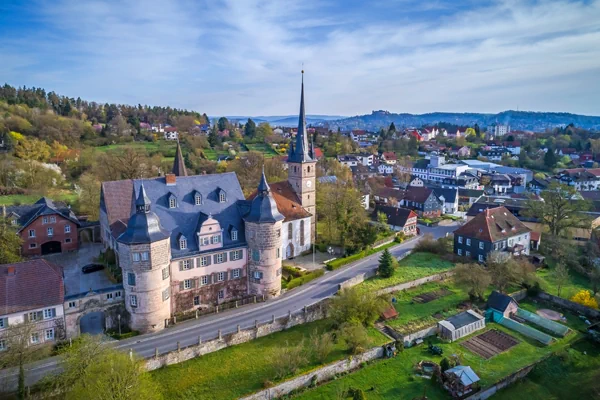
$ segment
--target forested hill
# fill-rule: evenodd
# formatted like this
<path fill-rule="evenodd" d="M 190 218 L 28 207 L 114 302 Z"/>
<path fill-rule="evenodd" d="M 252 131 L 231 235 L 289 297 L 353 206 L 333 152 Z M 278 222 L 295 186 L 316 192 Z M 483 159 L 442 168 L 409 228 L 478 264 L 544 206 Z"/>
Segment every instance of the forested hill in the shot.
<path fill-rule="evenodd" d="M 471 113 L 449 113 L 437 112 L 424 114 L 392 113 L 385 111 L 373 111 L 371 114 L 351 117 L 339 120 L 327 122 L 331 129 L 339 128 L 344 129 L 365 129 L 377 131 L 381 128 L 387 128 L 392 122 L 398 127 L 420 127 L 426 125 L 431 125 L 443 122 L 461 126 L 472 126 L 476 124 L 482 127 L 495 123 L 509 124 L 513 130 L 523 130 L 542 131 L 563 125 L 573 124 L 578 127 L 595 130 L 600 130 L 600 116 L 587 116 L 568 113 L 519 111 L 508 110 L 495 114 Z"/>

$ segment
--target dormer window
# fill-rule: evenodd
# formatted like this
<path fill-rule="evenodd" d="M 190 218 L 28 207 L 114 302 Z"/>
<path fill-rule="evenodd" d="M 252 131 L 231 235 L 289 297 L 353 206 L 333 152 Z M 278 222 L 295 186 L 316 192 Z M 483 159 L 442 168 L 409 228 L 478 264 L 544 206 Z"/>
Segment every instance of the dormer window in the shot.
<path fill-rule="evenodd" d="M 202 205 L 202 197 L 200 193 L 196 192 L 194 196 L 194 204 L 197 205 Z"/>
<path fill-rule="evenodd" d="M 238 239 L 238 231 L 235 229 L 234 228 L 231 232 L 231 240 L 233 241 L 237 241 Z"/>
<path fill-rule="evenodd" d="M 177 206 L 177 198 L 172 194 L 170 194 L 168 198 L 169 209 L 170 208 L 176 208 Z"/>
<path fill-rule="evenodd" d="M 218 193 L 218 198 L 220 203 L 222 203 L 226 202 L 226 194 L 224 190 L 220 189 Z"/>
<path fill-rule="evenodd" d="M 181 235 L 179 239 L 179 246 L 180 250 L 188 249 L 187 248 L 187 238 L 186 240 L 185 236 Z"/>
<path fill-rule="evenodd" d="M 15 218 L 11 219 L 11 225 L 16 226 L 17 224 L 17 219 L 13 219 Z"/>

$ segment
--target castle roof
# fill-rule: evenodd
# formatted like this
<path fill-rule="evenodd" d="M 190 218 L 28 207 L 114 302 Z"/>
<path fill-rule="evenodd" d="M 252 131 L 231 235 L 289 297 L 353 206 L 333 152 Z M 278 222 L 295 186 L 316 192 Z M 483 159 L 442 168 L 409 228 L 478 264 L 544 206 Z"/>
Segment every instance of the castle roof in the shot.
<path fill-rule="evenodd" d="M 169 232 L 163 228 L 157 215 L 150 209 L 151 203 L 142 184 L 139 190 L 139 194 L 135 202 L 136 210 L 134 214 L 129 219 L 126 230 L 118 237 L 118 242 L 126 244 L 134 244 L 151 243 L 169 238 Z"/>
<path fill-rule="evenodd" d="M 284 216 L 279 211 L 277 205 L 271 193 L 271 190 L 267 182 L 263 168 L 263 171 L 257 191 L 253 199 L 251 200 L 249 212 L 244 217 L 244 221 L 255 223 L 274 223 L 283 220 Z"/>

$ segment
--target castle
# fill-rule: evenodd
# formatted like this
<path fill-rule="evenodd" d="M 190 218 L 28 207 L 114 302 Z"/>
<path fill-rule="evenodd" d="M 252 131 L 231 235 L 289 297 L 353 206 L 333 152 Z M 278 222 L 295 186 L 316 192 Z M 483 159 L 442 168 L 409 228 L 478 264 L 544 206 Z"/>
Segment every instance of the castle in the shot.
<path fill-rule="evenodd" d="M 316 159 L 313 145 L 309 146 L 306 128 L 304 101 L 304 87 L 302 83 L 298 132 L 288 154 L 288 180 L 268 185 L 264 172 L 255 193 L 245 200 L 236 173 L 188 176 L 179 143 L 172 172 L 158 178 L 103 182 L 101 192 L 100 219 L 104 247 L 113 249 L 122 272 L 126 307 L 131 316 L 130 325 L 132 329 L 147 332 L 163 329 L 167 320 L 176 314 L 253 295 L 276 298 L 281 292 L 282 259 L 294 257 L 310 249 L 315 233 L 316 205 L 315 175 Z"/>

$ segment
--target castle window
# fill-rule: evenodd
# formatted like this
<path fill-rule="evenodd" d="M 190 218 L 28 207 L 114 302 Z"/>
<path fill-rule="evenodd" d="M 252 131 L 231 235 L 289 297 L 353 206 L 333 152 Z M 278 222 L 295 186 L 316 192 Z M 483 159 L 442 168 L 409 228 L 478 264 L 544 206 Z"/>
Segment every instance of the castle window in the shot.
<path fill-rule="evenodd" d="M 253 249 L 252 252 L 252 260 L 256 262 L 259 262 L 260 260 L 260 251 L 256 249 Z"/>
<path fill-rule="evenodd" d="M 201 205 L 202 203 L 202 198 L 200 194 L 198 193 L 196 193 L 194 197 L 195 205 Z"/>
<path fill-rule="evenodd" d="M 170 287 L 168 287 L 162 292 L 162 296 L 164 302 L 165 301 L 170 298 Z"/>
<path fill-rule="evenodd" d="M 169 272 L 169 268 L 167 267 L 162 269 L 162 279 L 164 280 L 168 278 L 169 278 L 170 274 Z"/>
<path fill-rule="evenodd" d="M 220 189 L 219 188 L 218 194 L 219 202 L 222 203 L 226 202 L 226 194 L 224 190 Z"/>
<path fill-rule="evenodd" d="M 218 298 L 221 299 L 225 298 L 224 297 L 224 290 L 219 290 L 218 294 Z"/>
<path fill-rule="evenodd" d="M 137 307 L 138 303 L 137 302 L 137 296 L 135 295 L 130 295 L 130 303 L 131 307 Z"/>
<path fill-rule="evenodd" d="M 209 276 L 207 275 L 205 275 L 200 278 L 200 281 L 202 285 L 206 285 L 209 284 Z"/>
<path fill-rule="evenodd" d="M 231 252 L 231 257 L 229 258 L 233 261 L 238 260 L 242 258 L 242 250 L 236 250 Z"/>
<path fill-rule="evenodd" d="M 293 226 L 291 222 L 288 225 L 288 238 L 289 240 L 293 239 Z"/>
<path fill-rule="evenodd" d="M 241 274 L 241 269 L 234 269 L 232 273 L 232 277 L 235 279 L 239 278 Z"/>
<path fill-rule="evenodd" d="M 71 231 L 71 226 L 67 224 L 66 226 L 65 224 L 64 231 L 66 233 L 70 233 Z"/>
<path fill-rule="evenodd" d="M 137 285 L 136 284 L 136 277 L 134 273 L 129 272 L 127 275 L 128 281 L 128 285 L 133 286 Z"/>
<path fill-rule="evenodd" d="M 142 252 L 141 255 L 141 260 L 144 261 L 148 261 L 149 257 L 149 253 L 147 252 Z"/>
<path fill-rule="evenodd" d="M 210 265 L 210 256 L 202 256 L 204 257 L 200 257 L 200 265 L 198 266 L 202 267 Z"/>
<path fill-rule="evenodd" d="M 186 249 L 187 247 L 187 239 L 183 236 L 182 235 L 179 239 L 179 246 L 181 250 Z"/>
<path fill-rule="evenodd" d="M 224 281 L 225 277 L 225 272 L 219 272 L 217 275 L 217 279 L 219 282 Z"/>
<path fill-rule="evenodd" d="M 11 225 L 16 226 L 17 224 L 17 219 L 11 219 Z"/>
<path fill-rule="evenodd" d="M 177 206 L 177 200 L 175 196 L 171 194 L 169 197 L 168 202 L 169 200 L 169 208 L 176 208 Z"/>
<path fill-rule="evenodd" d="M 310 166 L 307 167 L 307 172 L 310 173 Z"/>
<path fill-rule="evenodd" d="M 237 241 L 238 239 L 238 231 L 235 229 L 234 228 L 231 232 L 231 240 L 233 241 Z"/>
<path fill-rule="evenodd" d="M 207 237 L 202 237 L 202 245 L 208 245 L 210 242 L 210 238 L 206 236 Z"/>
<path fill-rule="evenodd" d="M 215 244 L 220 243 L 220 239 L 221 239 L 220 235 L 215 235 L 214 237 L 213 235 L 211 239 L 213 244 Z"/>
<path fill-rule="evenodd" d="M 304 246 L 305 242 L 305 232 L 304 234 L 305 229 L 304 228 L 305 222 L 306 221 L 302 220 L 300 222 L 300 245 L 303 246 Z"/>
<path fill-rule="evenodd" d="M 139 262 L 140 260 L 140 253 L 132 253 L 132 258 L 134 262 Z"/>
<path fill-rule="evenodd" d="M 188 260 L 184 260 L 180 261 L 180 270 L 188 270 L 192 268 L 192 264 L 190 259 L 186 259 Z"/>
<path fill-rule="evenodd" d="M 48 222 L 48 217 L 43 217 L 42 219 L 42 223 L 45 224 L 49 223 Z"/>
<path fill-rule="evenodd" d="M 254 271 L 253 274 L 253 278 L 258 280 L 262 279 L 263 275 L 263 273 L 259 271 Z"/>
<path fill-rule="evenodd" d="M 51 216 L 50 219 L 50 223 L 54 223 L 56 222 L 56 218 L 55 216 Z"/>
<path fill-rule="evenodd" d="M 183 289 L 191 289 L 192 287 L 192 281 L 191 279 L 187 279 L 183 281 Z"/>
<path fill-rule="evenodd" d="M 47 228 L 47 236 L 51 237 L 52 235 L 53 237 L 53 228 L 49 227 L 51 228 Z"/>
<path fill-rule="evenodd" d="M 280 250 L 282 249 L 278 248 L 277 247 L 277 252 L 276 257 L 279 258 L 280 258 Z"/>
<path fill-rule="evenodd" d="M 224 254 L 226 253 L 220 253 L 215 255 L 215 263 L 223 263 L 224 261 Z"/>

